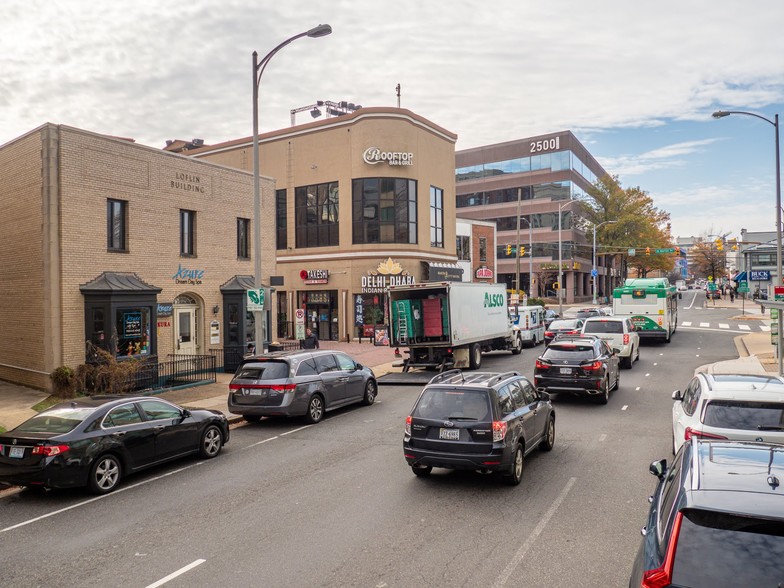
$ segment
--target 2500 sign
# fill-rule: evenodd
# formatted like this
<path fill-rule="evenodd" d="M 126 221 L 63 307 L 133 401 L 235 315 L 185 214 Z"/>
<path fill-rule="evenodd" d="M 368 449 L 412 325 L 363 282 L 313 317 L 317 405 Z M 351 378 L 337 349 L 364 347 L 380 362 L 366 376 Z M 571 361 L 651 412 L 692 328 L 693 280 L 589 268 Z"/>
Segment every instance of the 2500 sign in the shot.
<path fill-rule="evenodd" d="M 553 138 L 531 142 L 530 147 L 531 153 L 559 149 L 560 145 L 560 137 Z"/>

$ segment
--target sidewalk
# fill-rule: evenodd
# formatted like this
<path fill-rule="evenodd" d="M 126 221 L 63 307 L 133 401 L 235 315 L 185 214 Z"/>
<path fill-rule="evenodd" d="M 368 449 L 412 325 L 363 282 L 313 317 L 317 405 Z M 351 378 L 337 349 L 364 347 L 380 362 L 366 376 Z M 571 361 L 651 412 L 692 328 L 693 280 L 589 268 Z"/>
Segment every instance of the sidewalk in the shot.
<path fill-rule="evenodd" d="M 229 413 L 227 404 L 228 396 L 228 386 L 233 374 L 219 372 L 214 383 L 166 391 L 156 396 L 187 407 L 219 410 L 229 416 L 230 420 L 240 420 L 239 416 Z M 0 426 L 9 431 L 37 413 L 31 407 L 49 397 L 48 393 L 7 382 L 0 381 Z M 375 346 L 365 338 L 362 343 L 354 342 L 349 343 L 330 341 L 320 341 L 320 348 L 345 352 L 358 362 L 372 368 L 377 378 L 393 370 L 393 363 L 401 359 L 395 357 L 394 350 L 388 347 Z"/>

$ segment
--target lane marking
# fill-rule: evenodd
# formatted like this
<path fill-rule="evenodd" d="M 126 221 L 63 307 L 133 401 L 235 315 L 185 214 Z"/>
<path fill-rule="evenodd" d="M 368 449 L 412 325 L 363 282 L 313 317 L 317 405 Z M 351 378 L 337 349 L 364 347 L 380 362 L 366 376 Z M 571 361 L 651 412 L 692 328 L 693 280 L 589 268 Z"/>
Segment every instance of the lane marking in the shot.
<path fill-rule="evenodd" d="M 690 321 L 684 321 L 680 324 L 683 326 L 687 326 L 686 327 L 692 326 L 692 322 Z"/>
<path fill-rule="evenodd" d="M 653 365 L 655 366 L 658 366 L 658 363 L 656 362 L 655 361 Z"/>
<path fill-rule="evenodd" d="M 635 391 L 639 391 L 641 389 L 638 385 L 638 387 L 636 387 Z"/>
<path fill-rule="evenodd" d="M 92 498 L 72 505 L 16 524 L 2 529 L 0 529 L 0 533 L 2 533 L 16 529 L 39 521 L 100 500 L 115 496 L 121 493 L 135 488 L 167 477 L 195 467 L 200 464 L 192 464 L 147 480 L 142 481 L 128 486 L 124 486 L 108 494 Z"/>
<path fill-rule="evenodd" d="M 280 434 L 281 437 L 292 433 L 298 432 L 313 426 L 314 425 L 306 425 L 299 428 L 289 431 Z"/>
<path fill-rule="evenodd" d="M 751 329 L 749 325 L 740 324 L 742 325 L 738 325 L 738 328 L 741 330 L 748 331 L 752 330 Z"/>
<path fill-rule="evenodd" d="M 693 307 L 697 297 L 697 294 L 695 290 L 691 301 L 691 302 L 689 306 L 685 307 L 685 309 L 690 309 Z"/>
<path fill-rule="evenodd" d="M 771 331 L 771 327 L 767 325 L 760 325 L 760 330 L 764 332 L 769 332 Z"/>
<path fill-rule="evenodd" d="M 698 355 L 697 353 L 695 357 L 700 357 L 699 353 Z"/>
<path fill-rule="evenodd" d="M 599 440 L 600 442 L 604 441 L 607 437 L 607 434 L 601 434 Z"/>
<path fill-rule="evenodd" d="M 649 377 L 650 375 L 650 373 L 646 373 L 645 376 L 645 377 Z"/>
<path fill-rule="evenodd" d="M 241 449 L 244 450 L 249 449 L 251 448 L 259 445 L 273 440 L 278 439 L 278 436 L 273 436 L 275 437 L 268 438 L 257 442 L 243 448 Z"/>
<path fill-rule="evenodd" d="M 720 329 L 728 329 L 730 328 L 729 324 L 723 323 L 719 323 L 718 325 Z"/>
<path fill-rule="evenodd" d="M 559 507 L 572 487 L 576 482 L 577 478 L 571 477 L 564 488 L 539 522 L 533 532 L 526 540 L 500 575 L 493 584 L 493 588 L 499 588 L 505 585 L 528 551 L 538 537 L 544 530 L 548 523 Z"/>
<path fill-rule="evenodd" d="M 628 405 L 624 405 L 621 410 L 624 411 L 626 411 L 628 407 Z"/>
<path fill-rule="evenodd" d="M 710 327 L 710 323 L 706 322 L 700 322 L 699 326 L 702 327 Z"/>
<path fill-rule="evenodd" d="M 157 588 L 162 585 L 177 577 L 206 562 L 206 559 L 198 559 L 193 562 L 189 564 L 156 582 L 147 586 L 146 588 Z"/>

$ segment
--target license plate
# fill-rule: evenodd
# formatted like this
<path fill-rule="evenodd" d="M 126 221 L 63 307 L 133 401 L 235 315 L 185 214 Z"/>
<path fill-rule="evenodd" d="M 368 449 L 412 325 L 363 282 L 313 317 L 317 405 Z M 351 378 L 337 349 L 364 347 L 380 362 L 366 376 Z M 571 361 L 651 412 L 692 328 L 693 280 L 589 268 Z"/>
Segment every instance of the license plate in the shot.
<path fill-rule="evenodd" d="M 560 373 L 563 374 L 570 374 L 572 373 L 572 369 L 570 368 L 562 368 L 564 367 L 560 368 Z"/>
<path fill-rule="evenodd" d="M 439 432 L 439 439 L 448 440 L 460 440 L 460 429 L 449 429 L 441 428 Z"/>
<path fill-rule="evenodd" d="M 263 396 L 265 391 L 261 389 L 252 388 L 250 389 L 246 389 L 247 394 L 251 396 Z"/>
<path fill-rule="evenodd" d="M 24 447 L 11 447 L 10 450 L 9 456 L 12 458 L 23 458 L 24 456 Z"/>

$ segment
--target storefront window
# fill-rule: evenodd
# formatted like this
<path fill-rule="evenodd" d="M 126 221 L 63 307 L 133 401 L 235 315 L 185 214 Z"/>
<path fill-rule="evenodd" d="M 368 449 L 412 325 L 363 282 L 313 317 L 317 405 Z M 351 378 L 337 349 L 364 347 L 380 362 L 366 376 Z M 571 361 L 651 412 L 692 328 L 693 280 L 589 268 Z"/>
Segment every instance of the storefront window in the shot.
<path fill-rule="evenodd" d="M 149 307 L 139 307 L 135 308 L 120 308 L 115 311 L 115 325 L 117 340 L 116 356 L 145 356 L 150 354 L 150 319 L 151 313 Z"/>
<path fill-rule="evenodd" d="M 353 180 L 352 196 L 353 244 L 384 243 L 396 243 L 417 244 L 417 184 L 415 180 L 396 178 L 366 178 Z"/>
<path fill-rule="evenodd" d="M 339 245 L 339 195 L 338 182 L 330 182 L 316 185 L 297 187 L 295 191 L 296 248 L 301 248 L 331 246 Z"/>

